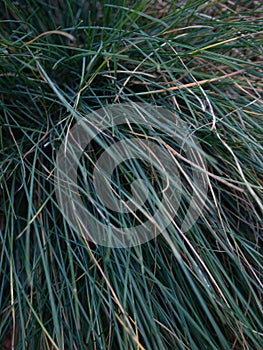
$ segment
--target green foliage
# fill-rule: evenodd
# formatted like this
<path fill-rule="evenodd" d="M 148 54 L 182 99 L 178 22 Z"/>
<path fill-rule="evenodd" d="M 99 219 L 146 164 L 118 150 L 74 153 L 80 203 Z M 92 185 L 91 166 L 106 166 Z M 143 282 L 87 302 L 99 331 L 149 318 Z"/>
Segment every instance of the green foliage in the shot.
<path fill-rule="evenodd" d="M 31 349 L 191 349 L 263 349 L 262 318 L 263 281 L 262 219 L 263 163 L 262 124 L 262 9 L 257 1 L 173 1 L 136 1 L 131 5 L 129 1 L 84 1 L 36 0 L 12 1 L 4 0 L 0 6 L 0 159 L 1 163 L 0 184 L 0 348 Z M 54 192 L 54 172 L 56 153 L 68 130 L 79 117 L 108 104 L 132 101 L 150 103 L 168 108 L 187 124 L 202 145 L 208 166 L 209 190 L 205 208 L 196 223 L 188 233 L 182 235 L 173 224 L 154 240 L 137 247 L 122 249 L 110 249 L 90 243 L 70 228 L 59 211 Z"/>

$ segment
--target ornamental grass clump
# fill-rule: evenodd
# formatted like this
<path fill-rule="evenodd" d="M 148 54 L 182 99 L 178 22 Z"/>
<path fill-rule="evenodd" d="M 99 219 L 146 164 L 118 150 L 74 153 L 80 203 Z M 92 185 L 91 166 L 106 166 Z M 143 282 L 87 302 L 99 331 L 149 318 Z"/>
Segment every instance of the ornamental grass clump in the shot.
<path fill-rule="evenodd" d="M 263 349 L 262 315 L 263 295 L 262 205 L 263 189 L 262 166 L 263 162 L 262 49 L 262 7 L 259 1 L 136 1 L 132 4 L 128 1 L 5 1 L 0 3 L 0 239 L 0 349 L 140 349 L 155 350 L 166 349 L 213 350 Z M 78 234 L 62 214 L 55 192 L 56 157 L 72 126 L 95 111 L 113 104 L 133 104 L 160 106 L 176 115 L 169 125 L 157 118 L 155 128 L 145 128 L 135 125 L 105 132 L 82 166 L 88 166 L 99 159 L 101 150 L 117 139 L 121 132 L 139 139 L 146 134 L 155 141 L 163 140 L 177 164 L 183 193 L 177 214 L 163 232 L 141 245 L 123 248 L 112 248 L 91 242 L 85 234 Z M 185 153 L 163 131 L 177 127 L 181 122 L 199 143 L 206 166 L 204 174 L 208 189 L 195 204 L 198 215 L 187 232 L 180 231 L 180 225 L 187 213 L 195 188 L 193 171 Z M 113 178 L 115 197 L 130 198 L 134 194 L 129 183 L 142 174 L 146 188 L 151 185 L 159 199 L 162 193 L 158 179 L 161 171 L 157 157 L 155 171 L 138 160 L 131 164 L 124 164 L 115 171 Z M 127 228 L 145 218 L 129 215 L 125 222 Z M 84 201 L 92 212 L 94 206 L 94 196 L 90 191 Z M 112 223 L 123 225 L 118 213 L 103 217 L 107 223 L 113 215 Z M 148 204 L 150 214 L 155 207 L 151 198 Z M 88 180 L 82 178 L 82 190 Z"/>

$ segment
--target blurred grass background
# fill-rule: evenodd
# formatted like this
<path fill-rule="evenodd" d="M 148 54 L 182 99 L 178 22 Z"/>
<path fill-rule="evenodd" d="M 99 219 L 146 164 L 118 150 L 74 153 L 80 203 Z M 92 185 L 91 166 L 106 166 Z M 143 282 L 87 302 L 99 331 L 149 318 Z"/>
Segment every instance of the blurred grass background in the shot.
<path fill-rule="evenodd" d="M 262 283 L 262 193 L 263 189 L 262 168 L 262 116 L 262 6 L 259 1 L 118 1 L 82 1 L 40 0 L 11 1 L 3 0 L 0 5 L 0 192 L 0 349 L 191 349 L 263 349 Z M 199 141 L 206 155 L 209 174 L 209 192 L 205 209 L 192 229 L 183 236 L 172 224 L 168 229 L 169 241 L 162 235 L 141 246 L 124 249 L 111 249 L 89 243 L 70 228 L 60 213 L 54 194 L 54 163 L 59 145 L 75 119 L 103 106 L 130 101 L 150 103 L 168 108 L 187 124 Z"/>

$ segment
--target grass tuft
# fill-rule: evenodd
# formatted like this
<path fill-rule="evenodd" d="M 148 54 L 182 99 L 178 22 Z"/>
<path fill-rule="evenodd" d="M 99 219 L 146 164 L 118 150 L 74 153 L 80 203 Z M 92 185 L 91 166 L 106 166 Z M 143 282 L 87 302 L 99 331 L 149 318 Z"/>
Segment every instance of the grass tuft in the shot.
<path fill-rule="evenodd" d="M 0 349 L 7 349 L 172 349 L 234 349 L 263 349 L 262 314 L 263 292 L 262 207 L 263 189 L 262 166 L 263 162 L 262 53 L 262 6 L 259 1 L 134 1 L 85 1 L 35 0 L 13 1 L 3 0 L 0 5 L 0 218 Z M 209 189 L 206 204 L 199 218 L 190 231 L 184 234 L 172 223 L 163 234 L 140 246 L 123 249 L 112 249 L 90 243 L 72 230 L 61 214 L 55 197 L 54 176 L 56 154 L 69 129 L 80 117 L 109 104 L 142 102 L 167 108 L 186 124 L 202 146 L 207 164 Z M 191 184 L 185 180 L 183 187 L 186 194 L 191 194 Z M 182 204 L 178 214 L 183 216 L 187 207 Z M 189 166 L 182 161 L 182 165 L 189 176 Z M 124 167 L 124 174 L 129 178 L 129 171 Z"/>

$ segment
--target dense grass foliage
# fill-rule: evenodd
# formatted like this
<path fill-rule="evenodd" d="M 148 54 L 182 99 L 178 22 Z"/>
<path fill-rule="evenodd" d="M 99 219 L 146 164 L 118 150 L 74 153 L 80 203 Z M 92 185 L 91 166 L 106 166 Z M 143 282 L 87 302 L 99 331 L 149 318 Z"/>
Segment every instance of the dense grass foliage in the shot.
<path fill-rule="evenodd" d="M 129 1 L 33 0 L 15 1 L 3 0 L 0 5 L 0 206 L 0 349 L 139 349 L 156 350 L 187 349 L 191 350 L 210 349 L 263 349 L 263 291 L 262 206 L 263 189 L 262 166 L 263 162 L 262 51 L 262 8 L 259 1 L 134 1 Z M 112 249 L 90 243 L 69 226 L 60 212 L 54 193 L 54 170 L 57 151 L 69 129 L 80 117 L 111 103 L 145 102 L 175 111 L 178 118 L 184 122 L 201 144 L 207 164 L 208 196 L 200 217 L 190 231 L 183 233 L 173 223 L 155 239 L 140 246 L 123 249 Z M 185 191 L 192 187 L 185 181 Z M 187 169 L 187 164 L 181 160 L 183 166 Z"/>

